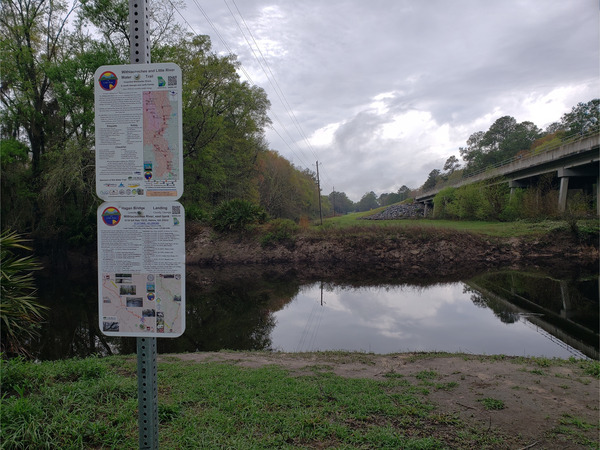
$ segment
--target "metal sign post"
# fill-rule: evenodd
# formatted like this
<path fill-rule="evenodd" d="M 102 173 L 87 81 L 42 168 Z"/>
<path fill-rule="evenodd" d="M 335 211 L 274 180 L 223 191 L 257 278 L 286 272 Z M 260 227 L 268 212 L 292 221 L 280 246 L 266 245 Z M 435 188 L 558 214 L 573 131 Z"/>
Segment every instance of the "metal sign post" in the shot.
<path fill-rule="evenodd" d="M 130 65 L 101 66 L 95 73 L 96 177 L 96 194 L 105 201 L 97 210 L 98 257 L 99 327 L 106 336 L 137 337 L 138 415 L 139 449 L 158 449 L 157 337 L 178 337 L 185 331 L 185 213 L 182 205 L 177 202 L 183 191 L 182 113 L 181 94 L 182 88 L 181 69 L 174 63 L 151 64 L 150 50 L 148 0 L 129 0 L 130 40 Z"/>
<path fill-rule="evenodd" d="M 139 449 L 158 449 L 158 397 L 157 374 L 157 343 L 155 337 L 137 337 L 138 408 Z M 148 7 L 148 0 L 129 0 L 130 44 L 130 64 L 147 64 L 151 63 L 150 50 Z"/>

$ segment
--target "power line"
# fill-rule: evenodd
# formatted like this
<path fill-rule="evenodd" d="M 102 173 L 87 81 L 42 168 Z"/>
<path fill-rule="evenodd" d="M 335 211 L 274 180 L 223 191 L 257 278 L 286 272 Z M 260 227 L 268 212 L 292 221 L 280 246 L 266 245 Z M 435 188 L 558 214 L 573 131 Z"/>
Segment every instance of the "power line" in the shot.
<path fill-rule="evenodd" d="M 249 47 L 272 88 L 283 106 L 285 111 L 297 130 L 302 140 L 306 143 L 307 147 L 315 158 L 319 159 L 293 111 L 265 57 L 260 48 L 251 30 L 234 0 L 232 1 L 239 16 L 262 59 L 261 61 L 232 10 L 226 0 L 223 1 L 227 7 L 237 26 Z M 192 0 L 216 35 L 224 47 L 230 54 L 234 54 L 234 52 L 209 16 L 199 3 L 198 0 Z M 312 165 L 306 163 L 304 158 L 297 153 L 272 123 L 271 128 L 303 166 L 309 169 Z M 279 118 L 273 109 L 269 112 L 273 117 L 275 121 L 296 147 L 301 154 L 304 152 L 298 145 L 286 127 Z M 185 17 L 172 2 L 168 0 L 171 5 L 187 25 L 194 35 L 199 35 L 194 29 Z M 249 82 L 253 85 L 257 85 L 241 62 L 239 62 L 239 68 Z M 324 177 L 330 179 L 321 166 Z"/>
<path fill-rule="evenodd" d="M 231 0 L 235 7 L 253 42 L 261 56 L 264 66 L 256 55 L 250 43 L 246 37 L 242 29 L 238 26 L 240 29 L 259 64 L 266 76 L 289 116 L 299 132 L 300 135 L 304 140 L 315 158 L 319 159 L 308 139 L 286 97 L 268 63 L 250 28 L 244 18 L 235 1 L 236 0 Z M 229 8 L 226 0 L 224 1 L 233 17 L 233 14 Z M 269 73 L 264 69 L 265 65 Z"/>
<path fill-rule="evenodd" d="M 254 45 L 253 47 L 226 0 L 223 0 L 227 7 L 237 26 L 267 79 L 280 101 L 292 123 L 293 123 L 301 138 L 305 142 L 307 147 L 317 161 L 319 158 L 302 127 L 278 82 L 277 78 L 271 69 L 269 64 L 262 51 L 253 33 L 237 5 L 235 0 L 231 0 Z M 260 55 L 260 59 L 253 48 L 255 47 Z M 286 132 L 293 141 L 293 139 L 286 128 Z M 325 170 L 323 175 L 329 179 Z"/>

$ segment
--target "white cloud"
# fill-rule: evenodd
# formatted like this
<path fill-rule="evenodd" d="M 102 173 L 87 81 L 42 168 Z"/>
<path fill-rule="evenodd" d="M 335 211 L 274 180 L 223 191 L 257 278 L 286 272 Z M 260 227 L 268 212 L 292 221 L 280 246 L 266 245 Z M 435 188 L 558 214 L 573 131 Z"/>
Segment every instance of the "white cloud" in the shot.
<path fill-rule="evenodd" d="M 282 122 L 274 124 L 278 132 L 267 132 L 271 146 L 296 164 L 314 169 L 315 155 L 322 164 L 322 189 L 327 194 L 333 187 L 346 193 L 355 201 L 371 189 L 379 194 L 404 184 L 413 188 L 421 186 L 432 168 L 440 168 L 447 157 L 458 152 L 472 133 L 486 130 L 500 116 L 509 115 L 520 121 L 531 121 L 542 128 L 555 121 L 579 102 L 586 102 L 599 96 L 599 51 L 597 4 L 589 0 L 430 0 L 426 1 L 410 0 L 305 0 L 301 2 L 260 0 L 248 0 L 235 2 L 258 43 L 274 77 L 269 83 L 228 10 L 227 5 L 237 14 L 233 1 L 207 0 L 202 7 L 255 81 L 267 91 L 275 113 Z M 189 2 L 186 14 L 198 30 L 210 34 L 217 52 L 224 47 L 203 18 L 194 2 Z M 273 83 L 282 90 L 293 113 L 286 109 L 274 91 Z M 296 129 L 296 119 L 309 139 L 311 149 Z"/>

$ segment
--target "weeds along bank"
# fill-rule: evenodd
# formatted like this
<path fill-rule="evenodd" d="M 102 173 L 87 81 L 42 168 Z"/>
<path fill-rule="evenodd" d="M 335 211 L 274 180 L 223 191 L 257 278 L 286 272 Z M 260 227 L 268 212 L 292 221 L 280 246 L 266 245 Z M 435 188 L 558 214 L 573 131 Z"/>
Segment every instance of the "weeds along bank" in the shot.
<path fill-rule="evenodd" d="M 297 266 L 315 266 L 330 268 L 371 270 L 388 269 L 402 270 L 403 275 L 429 276 L 445 276 L 471 270 L 511 266 L 578 267 L 594 269 L 598 264 L 598 246 L 597 231 L 585 234 L 575 234 L 567 229 L 557 230 L 547 233 L 514 237 L 499 237 L 470 232 L 420 226 L 406 227 L 401 226 L 332 228 L 281 231 L 267 227 L 233 234 L 216 232 L 211 228 L 190 222 L 187 232 L 187 264 L 196 265 L 258 264 L 291 264 Z"/>

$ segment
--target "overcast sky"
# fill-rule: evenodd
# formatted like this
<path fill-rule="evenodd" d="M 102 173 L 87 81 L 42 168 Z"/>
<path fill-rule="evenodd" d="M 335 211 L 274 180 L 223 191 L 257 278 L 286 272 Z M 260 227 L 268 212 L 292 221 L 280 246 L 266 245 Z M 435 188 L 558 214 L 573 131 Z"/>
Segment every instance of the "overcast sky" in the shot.
<path fill-rule="evenodd" d="M 509 114 L 519 122 L 531 121 L 543 129 L 577 104 L 599 97 L 599 21 L 598 0 L 187 0 L 183 14 L 196 33 L 210 35 L 214 51 L 235 53 L 251 81 L 265 89 L 271 102 L 272 128 L 266 132 L 271 147 L 301 168 L 314 170 L 318 159 L 323 195 L 334 190 L 344 192 L 355 202 L 367 192 L 396 192 L 403 184 L 413 189 L 422 185 L 433 168 L 441 169 L 449 155 L 459 156 L 459 149 L 473 132 L 484 131 L 498 118 Z"/>

